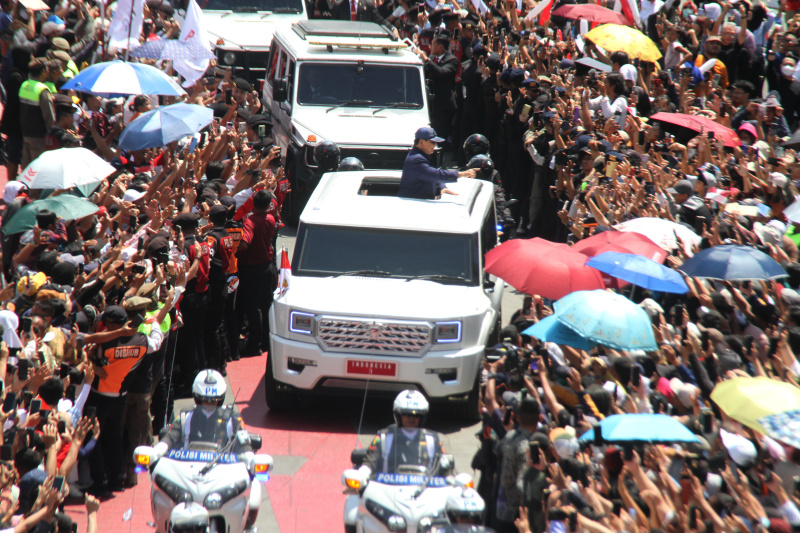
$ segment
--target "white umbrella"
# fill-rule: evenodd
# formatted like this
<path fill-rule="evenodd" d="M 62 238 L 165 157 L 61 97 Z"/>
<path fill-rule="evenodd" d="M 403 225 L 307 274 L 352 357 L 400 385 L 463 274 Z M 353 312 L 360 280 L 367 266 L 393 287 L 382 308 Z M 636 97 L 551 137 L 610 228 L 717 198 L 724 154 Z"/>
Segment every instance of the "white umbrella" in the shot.
<path fill-rule="evenodd" d="M 615 229 L 625 232 L 635 232 L 646 236 L 663 248 L 668 251 L 676 249 L 680 245 L 678 238 L 683 242 L 684 250 L 688 255 L 692 255 L 692 246 L 699 246 L 702 239 L 696 233 L 686 226 L 665 219 L 650 217 L 641 217 L 624 222 L 614 226 Z"/>
<path fill-rule="evenodd" d="M 80 148 L 64 148 L 45 152 L 29 164 L 17 180 L 32 189 L 52 189 L 59 190 L 99 182 L 114 172 L 115 168 L 88 149 Z"/>

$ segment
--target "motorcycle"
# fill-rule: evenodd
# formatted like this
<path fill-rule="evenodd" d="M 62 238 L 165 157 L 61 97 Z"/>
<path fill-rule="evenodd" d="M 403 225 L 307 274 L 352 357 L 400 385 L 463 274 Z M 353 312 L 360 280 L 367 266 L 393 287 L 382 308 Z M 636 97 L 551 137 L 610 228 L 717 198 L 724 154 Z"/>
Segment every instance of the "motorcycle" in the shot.
<path fill-rule="evenodd" d="M 445 510 L 448 497 L 456 491 L 460 493 L 463 489 L 472 487 L 473 481 L 469 474 L 463 473 L 456 476 L 432 476 L 425 465 L 400 465 L 394 473 L 378 473 L 373 476 L 358 468 L 363 461 L 366 450 L 361 449 L 352 451 L 351 460 L 356 468 L 345 470 L 342 477 L 346 498 L 344 510 L 345 533 L 370 533 L 401 532 L 416 533 L 435 530 L 435 526 L 447 526 L 449 522 Z M 431 472 L 446 472 L 453 468 L 453 458 L 449 455 L 442 455 Z"/>
<path fill-rule="evenodd" d="M 258 533 L 255 524 L 261 501 L 261 482 L 268 480 L 268 473 L 273 463 L 272 456 L 264 454 L 235 454 L 229 453 L 233 440 L 221 450 L 216 445 L 207 443 L 191 443 L 187 449 L 172 449 L 160 457 L 152 446 L 138 446 L 134 452 L 136 464 L 149 469 L 151 484 L 151 505 L 157 533 L 168 533 L 170 513 L 177 503 L 197 502 L 208 510 L 210 517 L 209 533 Z M 242 438 L 248 438 L 255 453 L 261 448 L 261 437 L 241 430 Z M 233 439 L 240 438 L 235 433 Z"/>

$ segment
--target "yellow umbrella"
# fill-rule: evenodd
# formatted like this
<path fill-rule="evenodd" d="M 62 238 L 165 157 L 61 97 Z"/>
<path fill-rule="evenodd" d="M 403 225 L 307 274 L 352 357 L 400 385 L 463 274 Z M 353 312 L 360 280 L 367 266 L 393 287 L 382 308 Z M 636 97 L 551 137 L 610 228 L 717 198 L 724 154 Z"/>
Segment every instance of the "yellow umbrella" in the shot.
<path fill-rule="evenodd" d="M 639 30 L 626 26 L 614 24 L 604 24 L 593 29 L 584 35 L 584 39 L 592 42 L 609 52 L 623 51 L 633 58 L 638 58 L 645 61 L 656 62 L 662 55 L 655 43 Z"/>
<path fill-rule="evenodd" d="M 761 433 L 768 433 L 758 421 L 763 417 L 795 409 L 800 409 L 800 389 L 787 383 L 764 377 L 746 378 L 742 377 L 724 381 L 718 384 L 711 393 L 711 398 L 727 416 Z"/>

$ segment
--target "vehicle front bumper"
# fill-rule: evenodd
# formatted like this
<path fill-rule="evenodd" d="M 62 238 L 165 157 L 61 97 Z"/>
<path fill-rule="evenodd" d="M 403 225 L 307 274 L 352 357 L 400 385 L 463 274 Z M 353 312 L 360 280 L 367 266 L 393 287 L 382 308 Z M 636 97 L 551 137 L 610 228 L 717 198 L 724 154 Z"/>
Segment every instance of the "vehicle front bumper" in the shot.
<path fill-rule="evenodd" d="M 271 350 L 269 356 L 272 360 L 275 380 L 281 385 L 297 392 L 344 392 L 363 393 L 368 380 L 369 391 L 395 393 L 410 388 L 419 389 L 432 399 L 462 399 L 473 389 L 484 351 L 484 346 L 475 346 L 454 350 L 430 350 L 420 357 L 374 355 L 359 353 L 323 352 L 317 343 L 299 342 L 271 334 Z M 371 375 L 347 372 L 348 360 L 362 362 L 396 364 L 395 376 Z M 313 362 L 305 365 L 290 362 L 290 358 Z"/>

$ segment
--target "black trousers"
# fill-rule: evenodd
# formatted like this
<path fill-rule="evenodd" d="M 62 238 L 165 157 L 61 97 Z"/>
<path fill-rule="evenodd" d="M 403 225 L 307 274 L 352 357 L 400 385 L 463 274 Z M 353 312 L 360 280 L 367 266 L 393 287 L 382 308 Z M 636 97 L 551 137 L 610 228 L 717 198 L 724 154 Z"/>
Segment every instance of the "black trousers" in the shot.
<path fill-rule="evenodd" d="M 237 299 L 237 305 L 248 321 L 248 332 L 246 344 L 246 351 L 253 351 L 257 350 L 265 351 L 269 350 L 269 331 L 268 312 L 273 300 L 273 293 L 276 283 L 276 269 L 274 263 L 270 262 L 262 265 L 239 265 L 239 277 L 240 281 Z"/>
<path fill-rule="evenodd" d="M 112 486 L 122 484 L 123 456 L 123 416 L 127 400 L 126 396 L 114 397 L 105 396 L 91 390 L 86 402 L 86 406 L 95 406 L 96 414 L 101 430 L 99 439 L 89 459 L 91 475 L 95 485 L 99 486 L 105 484 L 104 480 L 107 476 L 107 483 Z"/>
<path fill-rule="evenodd" d="M 206 360 L 208 367 L 220 370 L 224 368 L 226 363 L 224 346 L 226 341 L 222 336 L 222 327 L 227 295 L 227 283 L 223 275 L 221 279 L 212 281 L 209 285 L 208 296 L 208 309 L 206 315 L 206 322 L 204 327 Z"/>
<path fill-rule="evenodd" d="M 198 372 L 206 368 L 205 339 L 204 330 L 208 308 L 208 293 L 189 293 L 184 295 L 180 306 L 180 310 L 183 320 L 183 326 L 180 328 L 176 348 L 176 365 L 180 367 L 180 373 L 175 374 L 183 388 L 190 387 Z"/>

